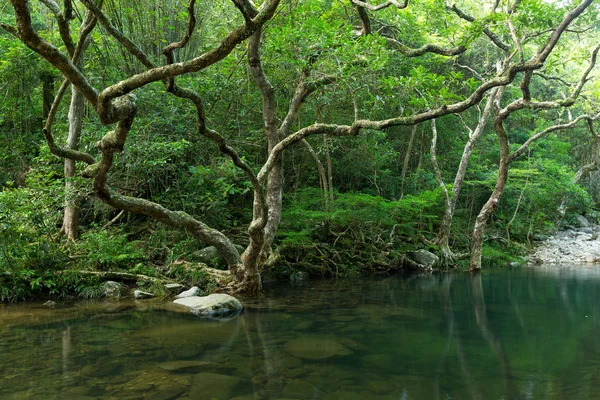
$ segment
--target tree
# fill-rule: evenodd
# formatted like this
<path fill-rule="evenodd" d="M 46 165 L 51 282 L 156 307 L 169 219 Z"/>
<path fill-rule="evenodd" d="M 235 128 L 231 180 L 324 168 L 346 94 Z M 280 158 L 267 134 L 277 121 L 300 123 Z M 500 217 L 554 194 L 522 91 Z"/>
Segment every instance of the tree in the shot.
<path fill-rule="evenodd" d="M 312 95 L 334 83 L 342 87 L 342 82 L 354 91 L 377 65 L 372 59 L 361 60 L 358 51 L 376 50 L 381 58 L 449 57 L 464 53 L 473 39 L 467 33 L 474 29 L 474 36 L 485 35 L 498 47 L 506 46 L 500 37 L 482 22 L 449 5 L 448 10 L 432 5 L 427 11 L 446 22 L 454 15 L 450 28 L 441 30 L 449 36 L 441 38 L 423 34 L 417 38 L 400 35 L 398 30 L 373 29 L 372 13 L 397 23 L 398 13 L 408 8 L 408 2 L 388 1 L 377 5 L 356 0 L 351 0 L 350 5 L 356 9 L 362 26 L 357 35 L 347 22 L 340 28 L 332 24 L 321 30 L 322 37 L 303 37 L 304 31 L 291 26 L 287 29 L 309 44 L 302 49 L 309 54 L 298 60 L 291 72 L 295 84 L 287 87 L 287 101 L 278 100 L 279 93 L 268 78 L 260 50 L 265 42 L 278 40 L 264 36 L 265 26 L 281 8 L 278 0 L 266 0 L 258 6 L 246 0 L 231 0 L 237 10 L 222 21 L 227 31 L 215 45 L 198 56 L 185 60 L 181 58 L 182 49 L 189 45 L 196 25 L 194 0 L 189 1 L 187 10 L 188 24 L 181 40 L 170 39 L 161 50 L 166 60 L 163 64 L 128 37 L 102 11 L 102 4 L 89 0 L 81 0 L 87 11 L 118 44 L 120 49 L 138 61 L 145 69 L 137 72 L 134 66 L 126 68 L 126 75 L 98 92 L 92 81 L 61 48 L 75 47 L 85 43 L 86 31 L 82 28 L 76 45 L 71 42 L 68 22 L 59 22 L 60 43 L 56 46 L 39 34 L 32 23 L 32 8 L 27 0 L 11 0 L 15 24 L 4 23 L 0 26 L 54 66 L 92 106 L 103 126 L 115 126 L 98 141 L 99 158 L 87 152 L 56 145 L 50 128 L 43 129 L 52 154 L 88 164 L 82 175 L 92 179 L 94 192 L 101 201 L 117 209 L 146 215 L 173 227 L 184 228 L 198 239 L 216 248 L 225 259 L 233 276 L 235 289 L 253 291 L 260 290 L 260 270 L 269 255 L 271 245 L 281 219 L 283 154 L 289 147 L 314 135 L 354 136 L 363 131 L 383 131 L 396 126 L 410 126 L 452 114 L 459 114 L 478 104 L 490 90 L 508 85 L 520 74 L 529 75 L 543 66 L 567 28 L 590 6 L 593 0 L 584 0 L 570 10 L 559 9 L 558 24 L 537 37 L 540 46 L 526 59 L 522 51 L 520 59 L 509 58 L 496 75 L 470 87 L 454 78 L 456 92 L 452 93 L 438 74 L 429 74 L 409 63 L 403 68 L 414 74 L 415 90 L 410 94 L 411 110 L 384 107 L 365 114 L 356 99 L 353 112 L 342 116 L 347 120 L 346 124 L 333 123 L 324 118 L 313 123 L 298 124 L 302 104 Z M 124 150 L 128 137 L 135 125 L 138 106 L 134 92 L 160 81 L 171 95 L 187 100 L 195 108 L 198 134 L 212 141 L 245 175 L 254 190 L 253 218 L 248 228 L 250 242 L 243 254 L 239 255 L 232 242 L 226 235 L 185 212 L 171 210 L 153 201 L 123 195 L 109 185 L 109 174 L 117 154 Z M 262 99 L 263 134 L 266 139 L 265 160 L 257 174 L 218 131 L 211 128 L 202 96 L 190 88 L 179 85 L 185 76 L 200 72 L 223 61 L 235 48 L 246 40 L 248 69 Z M 336 5 L 307 2 L 303 4 L 315 16 L 323 15 L 322 7 L 327 6 L 343 15 Z M 70 15 L 71 1 L 66 1 L 63 9 L 48 0 L 48 4 L 59 12 L 54 15 Z M 279 123 L 277 103 L 286 105 L 287 110 Z M 308 18 L 309 23 L 321 29 L 320 18 Z M 390 85 L 395 90 L 403 83 L 401 77 Z M 417 87 L 426 85 L 429 91 L 424 97 Z M 455 35 L 461 37 L 459 45 L 452 44 Z M 511 13 L 506 13 L 507 25 L 511 26 Z M 291 17 L 289 21 L 295 23 L 299 19 Z M 232 27 L 238 19 L 244 22 Z M 437 43 L 426 43 L 429 38 Z M 337 52 L 335 57 L 326 52 Z"/>

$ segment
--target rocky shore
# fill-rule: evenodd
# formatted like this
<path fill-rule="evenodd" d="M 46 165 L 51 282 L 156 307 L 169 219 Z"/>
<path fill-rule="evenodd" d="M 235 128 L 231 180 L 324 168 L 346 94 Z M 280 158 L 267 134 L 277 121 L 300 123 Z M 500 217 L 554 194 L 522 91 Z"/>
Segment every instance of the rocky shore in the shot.
<path fill-rule="evenodd" d="M 569 226 L 566 230 L 560 231 L 555 235 L 538 243 L 530 257 L 530 263 L 535 264 L 570 264 L 591 263 L 600 262 L 600 225 L 591 224 L 585 217 L 579 215 L 578 219 L 579 227 Z"/>

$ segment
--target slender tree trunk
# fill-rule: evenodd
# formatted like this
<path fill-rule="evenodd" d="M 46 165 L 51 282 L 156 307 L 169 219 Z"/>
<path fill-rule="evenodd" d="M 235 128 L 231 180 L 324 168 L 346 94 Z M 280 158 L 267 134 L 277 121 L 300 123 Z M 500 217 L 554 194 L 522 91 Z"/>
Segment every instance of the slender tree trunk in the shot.
<path fill-rule="evenodd" d="M 75 161 L 71 159 L 65 159 L 64 164 L 65 186 L 65 204 L 63 222 L 61 233 L 65 234 L 69 240 L 73 241 L 77 239 L 79 227 L 79 216 L 80 212 L 76 195 L 76 188 L 73 179 L 76 173 L 76 168 Z M 85 97 L 72 85 L 72 95 L 69 112 L 69 133 L 67 143 L 69 149 L 77 150 L 79 146 L 79 141 L 81 133 L 83 116 L 85 109 Z"/>
<path fill-rule="evenodd" d="M 491 112 L 494 101 L 499 101 L 502 96 L 503 89 L 494 88 L 491 92 L 484 109 L 479 118 L 477 125 L 474 130 L 469 129 L 469 138 L 464 147 L 462 156 L 455 177 L 450 200 L 446 204 L 442 221 L 438 232 L 438 236 L 436 240 L 437 244 L 443 249 L 449 250 L 449 241 L 451 230 L 451 226 L 458 198 L 462 189 L 469 161 L 476 144 L 483 133 Z"/>
<path fill-rule="evenodd" d="M 500 158 L 498 175 L 495 187 L 491 195 L 480 211 L 476 219 L 472 237 L 470 267 L 470 271 L 474 272 L 481 270 L 481 259 L 485 227 L 490 217 L 496 210 L 501 197 L 505 189 L 508 178 L 508 171 L 511 160 L 510 160 L 508 136 L 503 126 L 503 118 L 495 117 L 494 125 L 500 147 Z"/>
<path fill-rule="evenodd" d="M 76 164 L 74 159 L 65 158 L 64 163 L 65 189 L 65 203 L 63 221 L 60 234 L 65 234 L 68 240 L 75 241 L 78 237 L 80 211 L 76 194 L 76 188 L 73 179 L 76 173 Z M 71 84 L 71 99 L 68 116 L 69 130 L 67 141 L 67 149 L 78 150 L 83 124 L 83 118 L 85 111 L 85 96 Z M 77 65 L 80 71 L 83 71 L 84 57 L 86 48 L 89 44 L 89 38 L 84 41 L 84 44 Z M 87 16 L 82 26 L 88 23 Z"/>
<path fill-rule="evenodd" d="M 402 171 L 401 175 L 400 198 L 403 198 L 404 192 L 405 181 L 409 165 L 410 157 L 411 157 L 412 149 L 417 130 L 417 125 L 413 125 L 407 149 L 405 155 L 403 163 Z"/>
<path fill-rule="evenodd" d="M 50 111 L 51 106 L 54 100 L 53 90 L 54 86 L 54 77 L 49 73 L 44 73 L 41 78 L 42 82 L 43 111 L 43 119 L 46 120 Z"/>
<path fill-rule="evenodd" d="M 259 291 L 261 287 L 260 268 L 268 256 L 270 249 L 281 219 L 282 205 L 283 173 L 283 160 L 280 156 L 275 162 L 267 177 L 265 200 L 267 204 L 268 213 L 264 226 L 257 226 L 257 220 L 265 220 L 257 200 L 257 196 L 255 192 L 254 217 L 249 229 L 250 237 L 250 244 L 242 256 L 244 273 L 243 290 L 248 291 Z M 263 69 L 260 56 L 260 44 L 262 36 L 262 28 L 259 28 L 248 40 L 248 60 L 250 72 L 261 94 L 263 102 L 263 116 L 265 132 L 268 144 L 268 156 L 272 153 L 273 149 L 280 141 L 279 132 L 277 126 L 275 92 Z"/>
<path fill-rule="evenodd" d="M 325 170 L 322 163 L 317 154 L 307 140 L 303 139 L 302 142 L 315 161 L 320 181 L 320 185 L 322 189 L 324 200 L 325 205 L 327 208 L 329 201 L 329 186 L 327 176 Z"/>
<path fill-rule="evenodd" d="M 332 161 L 329 149 L 327 137 L 324 134 L 323 139 L 324 137 L 325 152 L 327 168 L 327 175 L 329 191 L 329 202 L 331 203 L 332 202 L 334 198 L 333 185 L 333 172 Z"/>

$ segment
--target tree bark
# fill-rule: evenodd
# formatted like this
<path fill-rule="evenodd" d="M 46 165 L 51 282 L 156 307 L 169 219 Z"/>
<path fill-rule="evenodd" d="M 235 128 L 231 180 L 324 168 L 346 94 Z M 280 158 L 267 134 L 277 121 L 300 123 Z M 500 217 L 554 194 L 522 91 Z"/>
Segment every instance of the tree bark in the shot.
<path fill-rule="evenodd" d="M 405 181 L 409 165 L 410 157 L 411 157 L 412 149 L 417 130 L 418 125 L 414 125 L 411 130 L 411 134 L 408 145 L 405 155 L 401 174 L 400 199 L 402 199 L 404 195 L 404 191 Z"/>
<path fill-rule="evenodd" d="M 501 197 L 505 189 L 508 178 L 508 170 L 510 165 L 508 136 L 503 126 L 503 120 L 502 116 L 495 116 L 494 125 L 500 148 L 500 158 L 498 175 L 493 192 L 480 211 L 476 219 L 472 237 L 470 267 L 470 272 L 475 272 L 481 270 L 481 261 L 485 227 L 490 217 L 496 210 Z"/>
<path fill-rule="evenodd" d="M 451 227 L 457 200 L 461 192 L 469 161 L 476 144 L 483 133 L 491 112 L 494 101 L 499 101 L 502 96 L 503 89 L 493 88 L 489 96 L 484 109 L 479 118 L 477 125 L 474 130 L 470 130 L 469 138 L 464 147 L 462 156 L 455 177 L 451 195 L 449 200 L 446 204 L 442 221 L 438 233 L 436 241 L 441 248 L 449 250 L 449 242 Z"/>
<path fill-rule="evenodd" d="M 67 239 L 73 241 L 77 239 L 79 227 L 79 216 L 80 212 L 76 192 L 76 188 L 73 179 L 76 173 L 76 165 L 75 160 L 66 158 L 64 162 L 65 190 L 65 204 L 63 222 L 61 230 L 67 237 Z M 78 150 L 82 127 L 82 122 L 85 109 L 85 97 L 73 86 L 71 86 L 72 95 L 68 117 L 69 123 L 69 131 L 67 143 L 67 148 L 73 150 Z"/>
<path fill-rule="evenodd" d="M 317 154 L 312 147 L 309 142 L 304 139 L 303 138 L 302 142 L 307 149 L 309 153 L 313 158 L 316 164 L 318 173 L 319 174 L 320 184 L 321 188 L 322 188 L 325 206 L 327 207 L 329 203 L 329 186 L 327 176 L 324 168 L 322 163 Z"/>

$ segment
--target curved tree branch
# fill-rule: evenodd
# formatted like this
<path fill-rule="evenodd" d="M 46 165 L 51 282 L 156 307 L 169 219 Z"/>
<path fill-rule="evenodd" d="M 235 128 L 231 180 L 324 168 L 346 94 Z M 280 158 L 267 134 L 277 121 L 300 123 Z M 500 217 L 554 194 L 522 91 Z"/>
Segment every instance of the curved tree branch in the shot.
<path fill-rule="evenodd" d="M 362 7 L 371 11 L 378 11 L 392 6 L 398 9 L 405 9 L 408 5 L 408 0 L 405 0 L 401 3 L 395 0 L 388 0 L 383 3 L 376 5 L 371 4 L 365 1 L 355 0 L 351 0 L 352 4 L 358 7 Z"/>
<path fill-rule="evenodd" d="M 486 36 L 498 47 L 507 53 L 510 49 L 510 46 L 503 41 L 500 37 L 491 31 L 489 27 L 482 25 L 483 31 Z M 469 22 L 476 22 L 477 20 L 472 16 L 467 14 L 463 11 L 458 8 L 455 3 L 450 3 L 448 0 L 446 3 L 446 7 L 458 15 L 461 18 Z"/>

